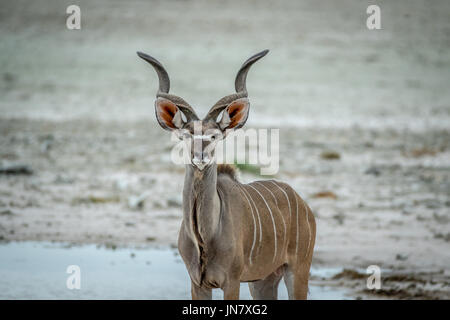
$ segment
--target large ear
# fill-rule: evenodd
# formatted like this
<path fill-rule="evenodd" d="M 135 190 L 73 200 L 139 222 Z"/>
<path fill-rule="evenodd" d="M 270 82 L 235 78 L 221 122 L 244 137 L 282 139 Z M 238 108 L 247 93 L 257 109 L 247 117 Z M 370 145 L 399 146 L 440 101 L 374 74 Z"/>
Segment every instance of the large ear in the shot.
<path fill-rule="evenodd" d="M 184 124 L 181 113 L 180 109 L 171 101 L 167 99 L 161 98 L 156 98 L 155 105 L 156 117 L 158 121 L 162 128 L 169 130 L 180 129 Z"/>
<path fill-rule="evenodd" d="M 236 129 L 240 128 L 244 125 L 247 120 L 249 112 L 249 100 L 246 98 L 240 98 L 232 102 L 224 109 L 222 118 L 218 123 L 222 131 L 229 129 Z"/>

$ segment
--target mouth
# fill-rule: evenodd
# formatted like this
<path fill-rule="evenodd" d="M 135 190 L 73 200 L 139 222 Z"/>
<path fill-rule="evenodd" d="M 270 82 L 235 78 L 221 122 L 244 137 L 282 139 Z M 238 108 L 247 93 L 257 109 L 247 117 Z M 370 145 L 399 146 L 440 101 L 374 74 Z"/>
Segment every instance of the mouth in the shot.
<path fill-rule="evenodd" d="M 207 163 L 201 163 L 199 164 L 194 164 L 195 168 L 196 166 L 201 172 L 207 165 Z"/>
<path fill-rule="evenodd" d="M 202 160 L 198 160 L 194 158 L 193 160 L 192 158 L 192 164 L 196 167 L 201 171 L 209 165 L 212 161 L 210 159 L 206 158 Z"/>

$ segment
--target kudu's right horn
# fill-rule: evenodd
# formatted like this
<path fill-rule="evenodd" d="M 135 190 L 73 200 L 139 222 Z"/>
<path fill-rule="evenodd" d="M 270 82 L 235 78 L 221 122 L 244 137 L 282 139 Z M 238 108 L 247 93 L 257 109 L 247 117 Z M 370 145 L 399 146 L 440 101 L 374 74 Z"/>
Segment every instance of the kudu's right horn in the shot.
<path fill-rule="evenodd" d="M 167 99 L 173 102 L 183 113 L 185 115 L 188 122 L 199 119 L 192 107 L 183 99 L 175 95 L 169 94 L 170 86 L 170 81 L 168 73 L 159 61 L 151 56 L 141 52 L 137 52 L 138 56 L 153 66 L 158 76 L 159 80 L 159 88 L 155 96 Z"/>

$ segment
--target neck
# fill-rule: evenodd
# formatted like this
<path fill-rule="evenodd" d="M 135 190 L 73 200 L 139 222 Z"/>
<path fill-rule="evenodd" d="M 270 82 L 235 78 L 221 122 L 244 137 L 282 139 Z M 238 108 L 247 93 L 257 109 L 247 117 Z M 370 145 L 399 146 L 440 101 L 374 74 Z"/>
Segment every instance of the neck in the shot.
<path fill-rule="evenodd" d="M 186 165 L 186 171 L 183 194 L 183 212 L 186 229 L 191 238 L 197 242 L 202 246 L 206 245 L 214 236 L 217 232 L 219 224 L 220 210 L 220 200 L 217 191 L 217 165 L 214 163 L 200 171 L 192 165 Z"/>

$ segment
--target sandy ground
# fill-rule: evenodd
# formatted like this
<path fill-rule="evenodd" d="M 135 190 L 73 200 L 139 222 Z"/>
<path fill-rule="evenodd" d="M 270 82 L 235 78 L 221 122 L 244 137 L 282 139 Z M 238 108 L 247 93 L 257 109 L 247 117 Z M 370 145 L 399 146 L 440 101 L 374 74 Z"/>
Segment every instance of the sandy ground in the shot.
<path fill-rule="evenodd" d="M 58 1 L 3 1 L 0 7 L 0 161 L 2 166 L 24 164 L 32 170 L 32 174 L 0 175 L 0 237 L 2 241 L 59 241 L 75 243 L 100 243 L 109 247 L 141 245 L 175 245 L 181 220 L 181 196 L 184 168 L 171 163 L 169 154 L 172 146 L 168 134 L 158 127 L 154 118 L 153 101 L 157 83 L 153 70 L 135 56 L 137 50 L 150 53 L 164 62 L 172 78 L 172 92 L 185 98 L 202 114 L 219 98 L 232 92 L 235 72 L 248 56 L 265 48 L 272 50 L 249 74 L 248 85 L 252 107 L 247 127 L 280 128 L 280 170 L 275 178 L 290 183 L 307 201 L 316 215 L 318 227 L 314 266 L 345 268 L 344 272 L 322 281 L 327 284 L 352 288 L 356 295 L 366 298 L 450 298 L 450 163 L 450 92 L 447 87 L 450 80 L 450 3 L 446 1 L 380 1 L 383 30 L 369 31 L 365 25 L 367 3 L 363 1 L 286 2 L 282 6 L 266 1 L 214 3 L 196 0 L 192 1 L 137 2 L 81 1 L 82 30 L 70 31 L 65 28 L 65 3 Z M 382 267 L 382 290 L 367 291 L 365 269 L 372 264 Z M 245 182 L 263 178 L 241 171 L 241 180 Z M 135 208 L 132 201 L 143 194 L 147 196 L 141 208 Z"/>

